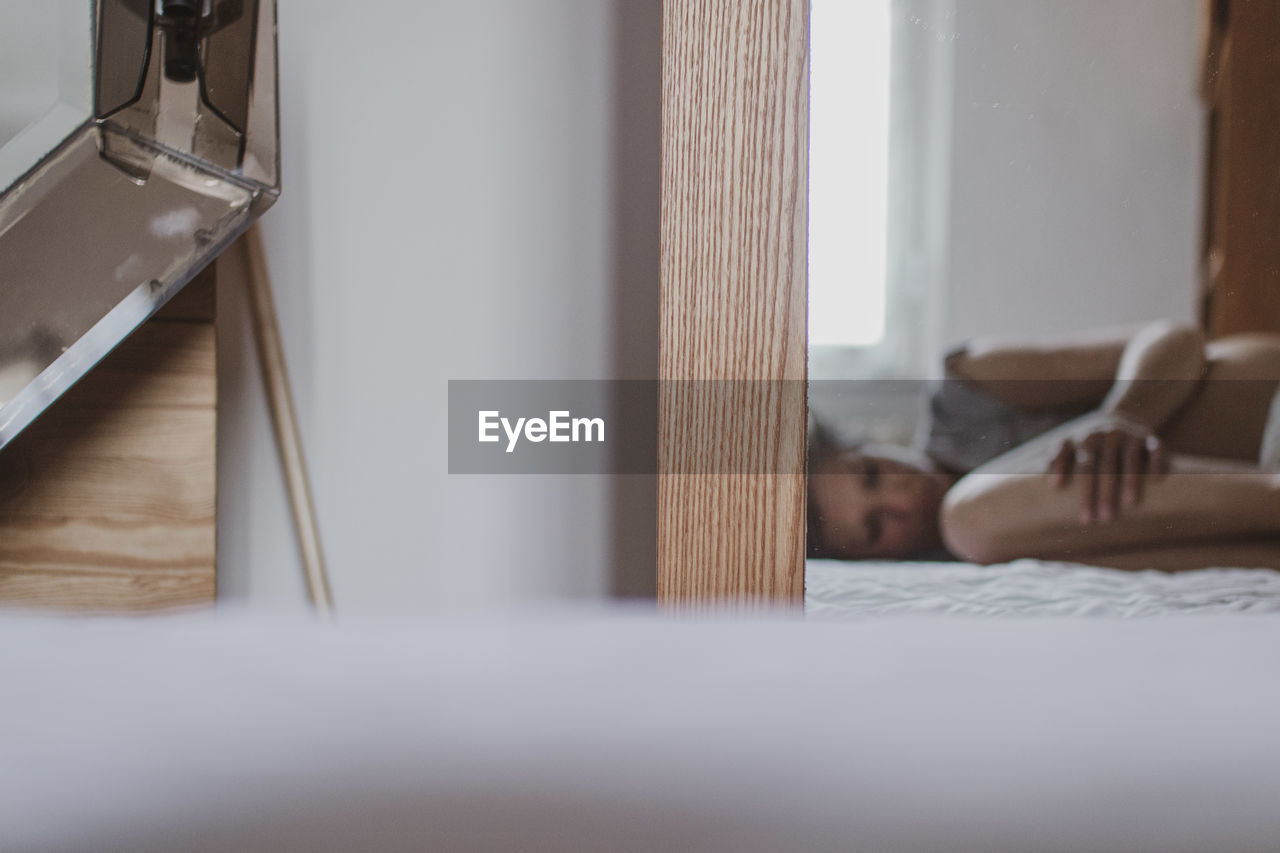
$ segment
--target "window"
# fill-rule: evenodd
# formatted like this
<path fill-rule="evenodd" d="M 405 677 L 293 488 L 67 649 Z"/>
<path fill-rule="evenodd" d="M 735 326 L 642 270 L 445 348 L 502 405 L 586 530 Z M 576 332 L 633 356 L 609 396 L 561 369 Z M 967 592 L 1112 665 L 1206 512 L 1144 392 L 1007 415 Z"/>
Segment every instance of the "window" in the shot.
<path fill-rule="evenodd" d="M 933 378 L 941 371 L 950 206 L 951 123 L 955 28 L 954 0 L 812 0 L 811 43 L 809 314 L 810 376 L 816 379 Z"/>
<path fill-rule="evenodd" d="M 809 234 L 809 340 L 811 346 L 870 346 L 882 342 L 885 332 L 889 146 L 890 43 L 890 0 L 813 0 L 811 16 L 811 80 Z"/>

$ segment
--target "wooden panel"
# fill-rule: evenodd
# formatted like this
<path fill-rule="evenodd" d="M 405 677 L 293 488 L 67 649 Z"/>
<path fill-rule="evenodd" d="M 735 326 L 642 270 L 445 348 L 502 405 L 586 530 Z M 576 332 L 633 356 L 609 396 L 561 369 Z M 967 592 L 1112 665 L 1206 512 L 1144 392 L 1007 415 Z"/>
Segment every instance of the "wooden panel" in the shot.
<path fill-rule="evenodd" d="M 1280 332 L 1280 3 L 1270 0 L 1219 0 L 1207 8 L 1217 11 L 1217 26 L 1209 40 L 1206 93 L 1210 103 L 1209 240 L 1206 273 L 1209 282 L 1208 329 L 1213 336 L 1253 331 Z"/>
<path fill-rule="evenodd" d="M 166 314 L 143 325 L 0 454 L 0 603 L 87 610 L 141 610 L 212 603 L 215 591 L 215 488 L 216 362 L 213 311 L 214 278 L 211 271 L 195 279 L 170 305 Z"/>
<path fill-rule="evenodd" d="M 658 595 L 666 603 L 803 601 L 806 296 L 808 93 L 808 0 L 668 0 L 664 3 L 663 76 L 661 283 L 659 468 Z M 752 380 L 731 388 L 698 380 Z"/>
<path fill-rule="evenodd" d="M 155 320 L 180 320 L 204 322 L 215 321 L 216 309 L 215 264 L 210 264 L 153 316 Z"/>

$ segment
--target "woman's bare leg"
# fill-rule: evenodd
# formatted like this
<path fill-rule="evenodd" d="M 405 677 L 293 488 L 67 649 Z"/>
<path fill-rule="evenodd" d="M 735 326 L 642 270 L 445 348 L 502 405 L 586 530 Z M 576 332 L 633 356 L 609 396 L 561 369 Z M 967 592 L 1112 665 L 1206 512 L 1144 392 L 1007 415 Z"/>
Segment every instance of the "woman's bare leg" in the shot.
<path fill-rule="evenodd" d="M 1257 458 L 1273 396 L 1280 378 L 1280 335 L 1239 335 L 1211 342 L 1206 349 L 1207 371 L 1192 401 L 1177 414 L 1160 433 L 1173 452 L 1253 461 Z"/>
<path fill-rule="evenodd" d="M 1026 557 L 1087 561 L 1087 555 L 1111 554 L 1173 545 L 1250 539 L 1280 533 L 1280 476 L 1231 463 L 1226 466 L 1175 456 L 1169 474 L 1147 483 L 1142 502 L 1111 522 L 1081 523 L 1080 498 L 1071 488 L 1056 488 L 1047 475 L 1026 468 L 1014 474 L 989 465 L 963 478 L 946 494 L 941 521 L 944 540 L 955 555 L 974 562 L 991 563 Z"/>
<path fill-rule="evenodd" d="M 1178 571 L 1219 567 L 1258 568 L 1280 569 L 1280 539 L 1264 540 L 1237 540 L 1157 547 L 1120 552 L 1083 555 L 1071 561 L 1095 566 L 1128 570 L 1159 569 L 1165 571 Z"/>

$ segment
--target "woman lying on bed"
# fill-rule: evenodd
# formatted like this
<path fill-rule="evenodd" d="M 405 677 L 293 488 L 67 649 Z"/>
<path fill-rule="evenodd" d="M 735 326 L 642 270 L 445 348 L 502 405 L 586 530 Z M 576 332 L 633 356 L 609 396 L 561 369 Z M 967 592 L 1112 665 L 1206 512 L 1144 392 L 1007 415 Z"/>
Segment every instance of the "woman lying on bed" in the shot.
<path fill-rule="evenodd" d="M 1100 333 L 1053 345 L 979 340 L 949 355 L 946 380 L 931 399 L 928 435 L 917 447 L 838 446 L 821 429 L 810 439 L 809 554 L 845 559 L 913 557 L 944 547 L 957 558 L 984 564 L 1028 557 L 1124 568 L 1183 569 L 1210 566 L 1280 566 L 1280 336 L 1248 335 L 1206 342 L 1196 329 L 1161 322 L 1127 333 Z"/>

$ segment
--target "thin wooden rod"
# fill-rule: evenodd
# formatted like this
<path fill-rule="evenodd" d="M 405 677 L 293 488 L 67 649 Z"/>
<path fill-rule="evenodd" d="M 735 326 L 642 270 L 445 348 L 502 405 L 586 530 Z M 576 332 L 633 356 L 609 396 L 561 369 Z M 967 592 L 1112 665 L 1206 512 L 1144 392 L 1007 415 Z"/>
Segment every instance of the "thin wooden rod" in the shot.
<path fill-rule="evenodd" d="M 291 506 L 291 510 L 304 568 L 309 597 L 316 612 L 326 618 L 332 618 L 333 604 L 320 541 L 319 530 L 298 426 L 265 256 L 258 227 L 254 225 L 244 237 L 248 264 L 248 289 L 255 339 L 275 437 Z"/>

